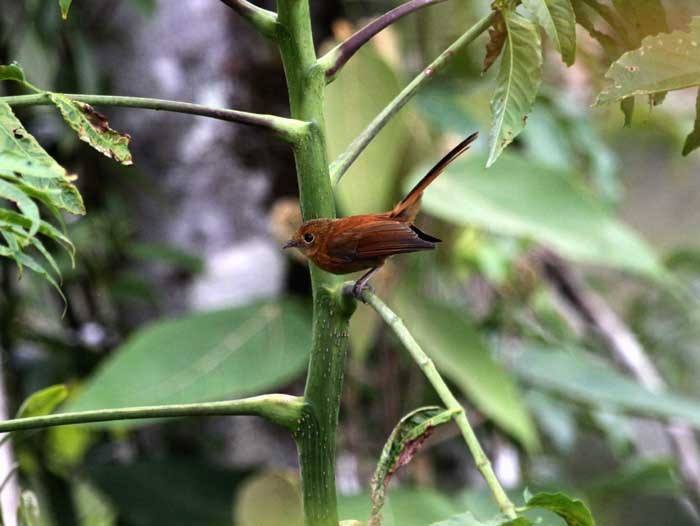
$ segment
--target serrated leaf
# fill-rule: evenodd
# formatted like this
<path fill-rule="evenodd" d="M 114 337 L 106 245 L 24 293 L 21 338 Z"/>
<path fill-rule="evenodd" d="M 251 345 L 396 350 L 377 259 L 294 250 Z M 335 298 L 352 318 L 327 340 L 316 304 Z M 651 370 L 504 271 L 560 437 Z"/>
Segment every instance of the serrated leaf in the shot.
<path fill-rule="evenodd" d="M 686 138 L 683 148 L 682 153 L 684 157 L 700 146 L 700 87 L 696 96 L 696 113 L 693 130 L 691 132 Z"/>
<path fill-rule="evenodd" d="M 540 35 L 533 23 L 515 12 L 506 10 L 502 12 L 507 31 L 506 41 L 501 58 L 496 88 L 491 103 L 493 121 L 489 138 L 490 147 L 487 167 L 492 165 L 500 155 L 507 145 L 511 143 L 524 127 L 528 114 L 532 108 L 540 85 L 542 60 Z"/>
<path fill-rule="evenodd" d="M 0 246 L 0 256 L 6 256 L 15 259 L 19 265 L 23 265 L 29 268 L 36 273 L 49 282 L 59 295 L 65 304 L 66 303 L 66 299 L 56 279 L 46 269 L 43 265 L 38 262 L 31 256 L 23 252 L 12 254 L 6 253 L 4 248 Z"/>
<path fill-rule="evenodd" d="M 489 39 L 485 47 L 486 51 L 482 68 L 482 73 L 485 73 L 494 63 L 500 54 L 506 41 L 507 31 L 502 13 L 496 10 L 492 24 L 488 31 Z"/>
<path fill-rule="evenodd" d="M 41 521 L 38 501 L 34 493 L 28 490 L 25 490 L 21 492 L 19 505 L 17 509 L 17 522 L 18 526 L 41 526 Z"/>
<path fill-rule="evenodd" d="M 68 390 L 66 386 L 62 384 L 57 384 L 40 390 L 34 393 L 22 403 L 16 415 L 16 418 L 24 418 L 40 416 L 44 416 L 52 413 L 58 405 L 66 399 L 68 395 Z"/>
<path fill-rule="evenodd" d="M 72 0 L 59 0 L 59 5 L 61 13 L 62 18 L 65 20 L 67 19 L 68 15 L 72 2 Z"/>
<path fill-rule="evenodd" d="M 536 17 L 538 22 L 547 34 L 555 47 L 561 55 L 564 62 L 570 66 L 574 63 L 576 51 L 576 31 L 575 33 L 576 20 L 573 8 L 570 0 L 523 0 L 523 5 L 533 13 Z"/>
<path fill-rule="evenodd" d="M 12 80 L 20 82 L 24 82 L 25 80 L 24 72 L 20 65 L 15 62 L 11 64 L 7 65 L 0 65 L 0 80 Z"/>
<path fill-rule="evenodd" d="M 84 214 L 85 211 L 81 196 L 64 169 L 43 149 L 32 135 L 28 133 L 7 104 L 0 101 L 0 177 L 14 182 L 18 181 L 39 191 L 46 192 L 46 198 L 53 207 L 60 208 L 74 214 Z"/>
<path fill-rule="evenodd" d="M 89 144 L 98 151 L 120 163 L 126 165 L 133 164 L 131 154 L 128 149 L 130 138 L 129 134 L 122 134 L 110 128 L 106 117 L 87 104 L 75 101 L 62 94 L 50 93 L 49 98 L 59 110 L 65 122 L 76 132 L 81 140 Z"/>
<path fill-rule="evenodd" d="M 66 250 L 72 259 L 75 253 L 75 248 L 71 240 L 63 233 L 47 221 L 41 220 L 38 232 L 63 245 Z M 4 209 L 0 209 L 0 222 L 5 222 L 6 224 L 15 225 L 24 229 L 29 229 L 32 223 L 28 218 L 10 210 Z M 28 231 L 26 236 L 29 236 Z"/>
<path fill-rule="evenodd" d="M 601 105 L 637 95 L 649 95 L 659 92 L 676 90 L 700 85 L 700 17 L 694 17 L 691 22 L 689 32 L 678 31 L 645 38 L 640 48 L 626 53 L 613 63 L 605 76 L 612 84 L 602 90 L 594 105 Z"/>
<path fill-rule="evenodd" d="M 29 236 L 33 236 L 38 232 L 40 225 L 40 217 L 39 210 L 36 204 L 31 200 L 29 196 L 16 186 L 4 180 L 0 179 L 0 198 L 8 200 L 14 203 L 21 212 L 30 222 L 29 231 Z"/>
<path fill-rule="evenodd" d="M 136 332 L 104 362 L 88 381 L 83 391 L 66 405 L 66 411 L 147 405 L 199 402 L 254 395 L 284 384 L 305 370 L 310 342 L 309 330 L 311 322 L 307 309 L 297 301 L 283 299 L 276 301 L 266 301 L 247 306 L 199 313 L 155 323 Z M 125 427 L 139 425 L 138 421 L 98 424 Z"/>
<path fill-rule="evenodd" d="M 450 421 L 456 412 L 435 406 L 418 408 L 404 416 L 392 431 L 384 447 L 371 482 L 371 489 L 372 511 L 368 526 L 378 526 L 381 522 L 381 510 L 385 502 L 388 483 L 394 474 L 403 466 L 409 463 L 435 428 Z"/>
<path fill-rule="evenodd" d="M 536 430 L 516 385 L 501 365 L 492 357 L 489 349 L 469 319 L 458 309 L 431 299 L 419 294 L 415 287 L 404 281 L 396 300 L 398 314 L 403 318 L 417 340 L 433 360 L 441 373 L 455 384 L 475 407 L 502 429 L 512 435 L 529 451 L 537 450 L 539 443 Z M 419 302 L 415 301 L 416 296 L 423 299 Z"/>
<path fill-rule="evenodd" d="M 539 493 L 535 495 L 526 502 L 526 506 L 530 508 L 540 508 L 548 510 L 558 515 L 564 519 L 568 526 L 595 526 L 595 522 L 589 510 L 583 502 L 579 499 L 574 499 L 563 493 L 560 492 L 556 493 Z"/>

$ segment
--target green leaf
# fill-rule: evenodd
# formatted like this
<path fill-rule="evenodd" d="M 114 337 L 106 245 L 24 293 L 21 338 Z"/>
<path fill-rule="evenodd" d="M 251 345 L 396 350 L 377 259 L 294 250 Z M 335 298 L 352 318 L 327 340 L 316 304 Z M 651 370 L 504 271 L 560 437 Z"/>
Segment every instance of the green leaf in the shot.
<path fill-rule="evenodd" d="M 61 12 L 61 15 L 64 20 L 66 20 L 68 16 L 69 10 L 71 6 L 72 2 L 72 0 L 59 0 L 59 4 Z"/>
<path fill-rule="evenodd" d="M 50 93 L 49 98 L 59 110 L 66 123 L 76 132 L 81 140 L 89 144 L 98 151 L 120 163 L 126 165 L 133 164 L 131 154 L 127 148 L 131 137 L 126 134 L 121 134 L 110 128 L 106 117 L 87 104 L 75 101 L 62 94 Z"/>
<path fill-rule="evenodd" d="M 451 421 L 456 411 L 446 410 L 436 406 L 418 408 L 403 417 L 393 430 L 384 447 L 371 482 L 372 514 L 369 522 L 370 526 L 381 524 L 381 510 L 385 502 L 387 486 L 392 477 L 400 468 L 409 463 L 436 427 Z"/>
<path fill-rule="evenodd" d="M 393 98 L 402 87 L 398 77 L 390 65 L 369 46 L 364 46 L 345 67 L 344 71 L 326 88 L 325 121 L 343 124 L 328 127 L 327 140 L 329 157 L 333 159 L 343 152 L 356 136 Z M 400 166 L 405 157 L 405 148 L 410 137 L 405 115 L 400 114 L 393 118 L 353 164 L 336 190 L 337 201 L 343 214 L 347 215 L 378 212 L 388 209 L 394 201 Z"/>
<path fill-rule="evenodd" d="M 21 492 L 19 505 L 17 509 L 17 522 L 18 526 L 42 526 L 38 501 L 35 495 L 32 491 L 25 490 Z"/>
<path fill-rule="evenodd" d="M 403 487 L 398 487 L 390 492 L 383 510 L 384 519 L 381 526 L 425 526 L 448 516 L 459 513 L 463 508 L 451 499 L 442 494 L 427 488 L 415 489 Z M 339 496 L 339 514 L 342 519 L 366 520 L 370 513 L 370 498 L 365 492 L 351 497 L 347 496 Z"/>
<path fill-rule="evenodd" d="M 638 95 L 649 95 L 654 93 L 681 89 L 700 85 L 700 17 L 694 17 L 691 22 L 689 32 L 678 31 L 645 38 L 640 48 L 626 53 L 613 63 L 605 76 L 612 84 L 602 90 L 594 105 L 600 105 L 620 100 L 627 97 Z"/>
<path fill-rule="evenodd" d="M 244 476 L 242 472 L 197 462 L 184 455 L 179 457 L 166 458 L 158 461 L 138 461 L 126 463 L 111 463 L 101 464 L 90 462 L 83 466 L 81 470 L 92 484 L 100 490 L 119 513 L 119 524 L 139 525 L 198 526 L 232 526 L 232 497 Z"/>
<path fill-rule="evenodd" d="M 11 64 L 7 65 L 0 65 L 0 80 L 12 80 L 20 82 L 24 82 L 25 80 L 24 72 L 20 65 L 15 62 Z"/>
<path fill-rule="evenodd" d="M 533 105 L 540 85 L 542 60 L 540 35 L 534 24 L 513 11 L 502 11 L 507 30 L 506 43 L 502 53 L 496 88 L 491 104 L 493 120 L 489 141 L 490 149 L 487 166 L 491 166 L 503 151 L 524 128 L 527 117 Z"/>
<path fill-rule="evenodd" d="M 503 515 L 499 515 L 488 520 L 482 521 L 476 518 L 471 512 L 467 511 L 458 515 L 455 515 L 443 521 L 434 523 L 430 526 L 529 526 L 533 523 L 525 517 L 518 517 L 514 519 L 509 519 Z"/>
<path fill-rule="evenodd" d="M 199 313 L 156 323 L 138 331 L 110 356 L 88 381 L 83 392 L 67 404 L 66 411 L 71 411 L 146 405 L 200 402 L 253 395 L 284 384 L 304 371 L 310 346 L 310 318 L 306 307 L 292 300 L 263 302 L 243 307 Z M 112 424 L 119 426 L 135 426 L 137 421 Z"/>
<path fill-rule="evenodd" d="M 397 296 L 397 309 L 416 339 L 435 363 L 441 373 L 455 383 L 469 400 L 485 415 L 491 419 L 502 429 L 511 434 L 529 450 L 535 450 L 538 446 L 538 438 L 532 421 L 515 384 L 501 366 L 492 357 L 487 347 L 471 323 L 460 310 L 419 295 L 413 286 L 404 286 Z M 421 297 L 421 301 L 415 301 L 415 297 Z"/>
<path fill-rule="evenodd" d="M 568 526 L 595 526 L 595 522 L 590 512 L 586 506 L 581 500 L 572 498 L 560 492 L 556 493 L 538 493 L 527 501 L 526 506 L 530 508 L 540 508 L 548 510 L 558 515 L 564 519 Z"/>
<path fill-rule="evenodd" d="M 560 53 L 564 62 L 570 67 L 575 61 L 576 47 L 576 20 L 573 8 L 570 0 L 523 0 L 523 5 L 533 13 L 536 17 L 538 22 L 547 34 L 555 47 Z"/>
<path fill-rule="evenodd" d="M 75 248 L 71 240 L 63 233 L 51 224 L 44 220 L 40 220 L 38 232 L 63 245 L 66 250 L 72 259 L 75 253 Z M 30 219 L 20 214 L 10 210 L 4 209 L 0 209 L 0 224 L 12 224 L 25 229 L 29 229 L 32 224 Z"/>
<path fill-rule="evenodd" d="M 682 152 L 683 157 L 687 155 L 696 149 L 700 146 L 700 87 L 696 96 L 696 115 L 693 129 L 690 134 L 686 138 Z"/>
<path fill-rule="evenodd" d="M 686 422 L 693 427 L 700 428 L 700 403 L 696 400 L 668 392 L 653 392 L 631 379 L 617 372 L 608 364 L 597 360 L 583 352 L 574 350 L 562 351 L 550 351 L 534 346 L 529 346 L 511 363 L 518 376 L 528 383 L 541 389 L 553 392 L 567 399 L 589 406 L 668 420 L 678 419 Z"/>
<path fill-rule="evenodd" d="M 40 390 L 34 393 L 22 403 L 17 413 L 16 418 L 24 418 L 48 415 L 54 411 L 57 406 L 67 398 L 68 394 L 68 390 L 66 386 L 62 384 L 57 384 Z"/>
<path fill-rule="evenodd" d="M 29 236 L 34 236 L 38 231 L 40 227 L 40 217 L 39 210 L 36 204 L 20 189 L 8 182 L 0 179 L 0 197 L 15 203 L 17 207 L 30 222 L 29 229 Z"/>
<path fill-rule="evenodd" d="M 590 17 L 589 8 L 585 0 L 572 0 L 572 5 L 576 18 L 577 23 L 587 30 L 591 37 L 598 41 L 604 51 L 607 58 L 611 61 L 617 59 L 622 52 L 619 43 L 613 38 L 597 29 Z"/>
<path fill-rule="evenodd" d="M 46 198 L 52 206 L 66 210 L 74 214 L 84 214 L 85 210 L 81 196 L 64 169 L 41 147 L 34 137 L 29 134 L 13 113 L 9 105 L 0 101 L 0 178 L 14 182 L 20 182 L 40 192 L 45 192 Z"/>
<path fill-rule="evenodd" d="M 527 161 L 518 156 L 505 154 L 490 170 L 483 170 L 483 159 L 476 155 L 470 155 L 450 165 L 446 172 L 432 184 L 423 197 L 423 209 L 437 217 L 457 224 L 481 227 L 499 234 L 528 238 L 553 249 L 572 260 L 603 265 L 630 271 L 654 278 L 660 278 L 665 273 L 651 248 L 631 229 L 618 221 L 577 181 L 577 176 L 562 169 Z"/>
<path fill-rule="evenodd" d="M 631 40 L 632 47 L 638 47 L 644 37 L 658 34 L 668 32 L 669 28 L 667 23 L 665 10 L 660 0 L 613 0 L 613 4 L 620 15 L 620 18 L 624 23 Z"/>

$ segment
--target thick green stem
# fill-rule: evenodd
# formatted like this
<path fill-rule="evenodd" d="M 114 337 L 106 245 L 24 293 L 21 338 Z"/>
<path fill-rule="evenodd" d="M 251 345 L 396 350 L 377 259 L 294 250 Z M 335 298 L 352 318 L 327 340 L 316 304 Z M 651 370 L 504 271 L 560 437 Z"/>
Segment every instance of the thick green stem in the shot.
<path fill-rule="evenodd" d="M 335 482 L 335 438 L 345 358 L 348 344 L 347 330 L 350 311 L 341 307 L 340 283 L 338 278 L 311 265 L 311 274 L 314 306 L 312 347 L 304 398 L 306 403 L 304 415 L 295 435 L 299 453 L 306 526 L 337 526 L 338 522 Z M 288 85 L 291 117 L 310 123 L 310 131 L 294 148 L 302 215 L 305 220 L 320 217 L 334 218 L 336 214 L 333 193 L 329 176 L 324 133 L 323 104 L 325 77 L 323 69 L 318 66 L 312 37 L 309 0 L 278 0 L 278 34 L 276 40 L 279 44 Z"/>
<path fill-rule="evenodd" d="M 333 183 L 337 184 L 348 169 L 374 138 L 395 114 L 417 93 L 418 89 L 430 80 L 434 75 L 448 64 L 453 55 L 473 41 L 491 25 L 494 16 L 493 12 L 477 22 L 444 51 L 428 66 L 421 71 L 374 119 L 353 141 L 343 153 L 332 163 L 330 170 Z"/>
<path fill-rule="evenodd" d="M 226 121 L 258 126 L 270 129 L 286 141 L 294 144 L 307 135 L 309 126 L 307 122 L 272 115 L 252 113 L 229 109 L 215 108 L 185 102 L 136 97 L 78 94 L 64 94 L 75 101 L 98 106 L 107 106 L 126 107 L 157 110 L 197 115 Z M 48 91 L 35 94 L 4 97 L 0 97 L 0 101 L 15 107 L 37 105 L 52 105 Z"/>
<path fill-rule="evenodd" d="M 453 419 L 460 430 L 478 468 L 485 480 L 503 514 L 510 519 L 516 518 L 515 508 L 497 479 L 490 462 L 483 450 L 466 416 L 464 409 L 451 392 L 432 361 L 423 350 L 408 330 L 401 319 L 380 299 L 372 291 L 364 290 L 363 297 L 392 329 L 426 376 L 447 408 L 457 411 Z"/>
<path fill-rule="evenodd" d="M 0 421 L 0 432 L 6 432 L 49 427 L 63 425 L 136 419 L 197 416 L 212 416 L 251 415 L 263 417 L 272 422 L 295 431 L 303 413 L 304 402 L 302 398 L 281 394 L 269 394 L 243 399 L 226 401 L 171 405 L 147 406 L 53 414 L 49 415 Z"/>

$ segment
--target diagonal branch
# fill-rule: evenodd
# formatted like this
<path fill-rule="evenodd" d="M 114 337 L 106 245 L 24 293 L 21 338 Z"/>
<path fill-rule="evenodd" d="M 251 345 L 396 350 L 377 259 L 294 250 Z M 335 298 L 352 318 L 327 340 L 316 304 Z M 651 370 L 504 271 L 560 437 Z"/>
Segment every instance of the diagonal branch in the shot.
<path fill-rule="evenodd" d="M 637 337 L 604 300 L 586 286 L 575 274 L 568 264 L 557 255 L 550 251 L 542 249 L 535 255 L 545 279 L 588 331 L 600 340 L 623 370 L 627 371 L 643 385 L 653 391 L 662 391 L 666 389 L 665 381 L 645 351 Z M 700 506 L 700 449 L 691 428 L 683 422 L 675 421 L 665 427 L 665 432 L 673 446 L 678 469 L 694 507 L 696 516 Z"/>
<path fill-rule="evenodd" d="M 437 57 L 434 61 L 412 80 L 374 119 L 353 141 L 348 147 L 330 166 L 331 180 L 336 185 L 345 173 L 356 159 L 394 115 L 417 93 L 418 89 L 431 79 L 434 75 L 448 64 L 453 55 L 476 39 L 480 35 L 489 28 L 495 15 L 495 11 L 481 19 Z"/>
<path fill-rule="evenodd" d="M 229 109 L 217 108 L 185 102 L 138 97 L 74 94 L 66 94 L 66 96 L 78 102 L 99 106 L 127 107 L 165 111 L 203 116 L 216 119 L 267 128 L 274 132 L 281 138 L 290 143 L 294 144 L 307 134 L 309 124 L 303 121 L 266 114 L 259 114 Z M 4 97 L 0 97 L 0 101 L 15 107 L 37 105 L 52 105 L 48 91 L 35 94 Z"/>
<path fill-rule="evenodd" d="M 483 450 L 468 420 L 464 409 L 454 396 L 437 370 L 434 364 L 411 334 L 401 319 L 378 297 L 372 291 L 365 289 L 362 296 L 363 300 L 370 304 L 384 321 L 391 328 L 430 382 L 447 409 L 456 411 L 454 419 L 474 459 L 476 466 L 480 471 L 503 514 L 510 519 L 516 518 L 514 505 L 510 500 L 497 479 L 490 462 Z"/>
<path fill-rule="evenodd" d="M 303 398 L 279 394 L 270 394 L 237 400 L 201 403 L 134 407 L 65 413 L 0 421 L 0 432 L 6 432 L 42 428 L 63 425 L 136 419 L 197 416 L 215 416 L 250 415 L 259 416 L 294 431 L 299 423 L 304 405 Z"/>
<path fill-rule="evenodd" d="M 331 50 L 318 60 L 319 66 L 324 70 L 328 83 L 332 82 L 338 72 L 359 49 L 378 33 L 404 16 L 424 7 L 445 1 L 446 0 L 410 0 L 375 19 L 363 27 L 344 41 Z"/>
<path fill-rule="evenodd" d="M 278 23 L 276 13 L 259 7 L 246 0 L 220 0 L 232 9 L 254 27 L 260 33 L 271 40 L 275 40 L 277 36 Z"/>

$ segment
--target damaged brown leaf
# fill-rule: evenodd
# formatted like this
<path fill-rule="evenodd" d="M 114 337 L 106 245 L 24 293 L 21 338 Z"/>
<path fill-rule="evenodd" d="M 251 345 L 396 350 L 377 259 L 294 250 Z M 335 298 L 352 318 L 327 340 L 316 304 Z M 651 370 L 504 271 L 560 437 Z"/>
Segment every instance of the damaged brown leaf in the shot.
<path fill-rule="evenodd" d="M 488 30 L 489 39 L 486 45 L 486 52 L 482 69 L 482 74 L 486 72 L 493 64 L 501 53 L 506 40 L 507 30 L 503 16 L 500 11 L 496 11 L 492 25 Z"/>
<path fill-rule="evenodd" d="M 50 92 L 49 96 L 54 105 L 58 108 L 64 120 L 71 128 L 77 132 L 80 139 L 89 144 L 98 151 L 120 163 L 126 165 L 132 165 L 132 157 L 128 147 L 130 139 L 129 134 L 122 134 L 110 128 L 106 117 L 87 104 L 75 101 L 64 95 Z"/>
<path fill-rule="evenodd" d="M 436 427 L 450 421 L 456 412 L 455 410 L 448 410 L 435 406 L 430 406 L 417 409 L 403 417 L 391 433 L 384 447 L 371 482 L 371 489 L 372 511 L 368 526 L 379 526 L 382 518 L 380 513 L 386 498 L 386 490 L 393 475 L 402 467 L 410 462 Z"/>

